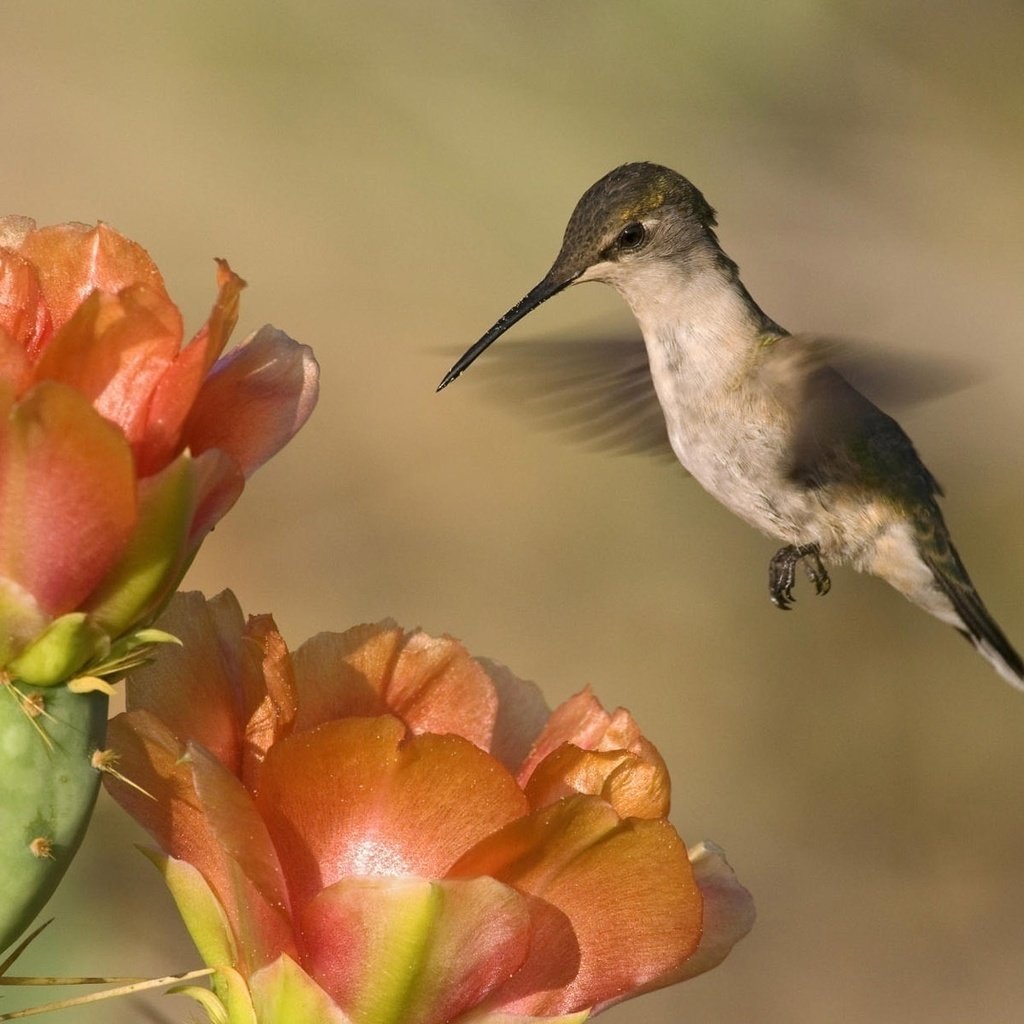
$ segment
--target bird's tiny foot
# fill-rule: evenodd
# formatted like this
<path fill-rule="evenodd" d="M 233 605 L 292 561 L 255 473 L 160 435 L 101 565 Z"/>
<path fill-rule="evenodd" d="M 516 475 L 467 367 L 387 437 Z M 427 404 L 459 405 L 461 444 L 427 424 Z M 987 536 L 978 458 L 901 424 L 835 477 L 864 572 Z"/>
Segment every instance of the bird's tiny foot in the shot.
<path fill-rule="evenodd" d="M 804 557 L 803 566 L 807 577 L 814 584 L 817 596 L 823 596 L 829 592 L 831 587 L 831 581 L 828 573 L 821 559 L 819 550 L 816 545 L 807 545 L 812 548 Z"/>
<path fill-rule="evenodd" d="M 789 545 L 780 549 L 771 559 L 769 565 L 769 592 L 772 602 L 781 610 L 788 610 L 795 600 L 792 591 L 795 580 L 795 568 L 797 563 L 805 559 L 804 568 L 809 579 L 815 585 L 816 593 L 821 596 L 829 592 L 831 582 L 820 556 L 820 550 L 817 544 L 798 545 Z"/>

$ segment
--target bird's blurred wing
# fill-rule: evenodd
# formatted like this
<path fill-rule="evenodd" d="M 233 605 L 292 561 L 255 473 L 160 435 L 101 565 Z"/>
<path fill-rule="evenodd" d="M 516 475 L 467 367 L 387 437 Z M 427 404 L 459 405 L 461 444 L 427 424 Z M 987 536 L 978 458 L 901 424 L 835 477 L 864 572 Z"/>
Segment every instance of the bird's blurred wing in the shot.
<path fill-rule="evenodd" d="M 617 336 L 580 339 L 549 339 L 506 343 L 496 348 L 474 373 L 472 378 L 499 403 L 526 414 L 541 426 L 558 431 L 590 449 L 627 454 L 645 454 L 674 458 L 660 405 L 654 389 L 643 339 Z"/>
<path fill-rule="evenodd" d="M 900 425 L 875 404 L 875 400 L 895 410 L 952 393 L 976 382 L 981 376 L 965 363 L 886 351 L 873 346 L 832 338 L 797 335 L 780 338 L 766 352 L 760 371 L 769 387 L 793 411 L 794 430 L 788 475 L 811 485 L 850 476 L 863 481 L 865 472 L 877 471 L 880 482 L 898 470 L 905 472 L 912 466 L 917 485 L 932 493 L 941 493 L 939 486 L 924 466 Z"/>

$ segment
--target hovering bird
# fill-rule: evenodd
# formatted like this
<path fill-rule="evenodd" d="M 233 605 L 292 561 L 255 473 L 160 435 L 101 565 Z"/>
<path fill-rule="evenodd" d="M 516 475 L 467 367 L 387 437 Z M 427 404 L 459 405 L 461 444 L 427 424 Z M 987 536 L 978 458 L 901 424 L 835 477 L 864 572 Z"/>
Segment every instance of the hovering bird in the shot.
<path fill-rule="evenodd" d="M 834 365 L 827 343 L 790 334 L 762 311 L 740 281 L 737 265 L 723 252 L 715 233 L 716 213 L 693 183 L 667 167 L 632 162 L 609 172 L 583 194 L 569 220 L 560 252 L 545 277 L 485 333 L 450 369 L 436 390 L 448 386 L 501 335 L 538 305 L 571 285 L 587 281 L 611 283 L 628 303 L 642 331 L 648 366 L 624 366 L 617 381 L 627 402 L 635 402 L 644 385 L 653 384 L 671 448 L 679 462 L 707 491 L 744 520 L 784 544 L 769 561 L 769 597 L 782 611 L 791 607 L 796 566 L 801 565 L 820 596 L 831 588 L 826 564 L 844 564 L 880 577 L 925 611 L 956 628 L 1013 685 L 1024 690 L 1024 663 L 983 604 L 952 542 L 936 499 L 943 493 L 899 425 L 858 391 Z"/>

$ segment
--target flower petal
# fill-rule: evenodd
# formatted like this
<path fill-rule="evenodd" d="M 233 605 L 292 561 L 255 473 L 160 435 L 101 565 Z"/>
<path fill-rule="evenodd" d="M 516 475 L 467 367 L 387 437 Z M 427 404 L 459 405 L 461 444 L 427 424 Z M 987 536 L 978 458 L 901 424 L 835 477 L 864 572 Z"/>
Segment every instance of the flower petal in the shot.
<path fill-rule="evenodd" d="M 667 821 L 621 820 L 605 802 L 593 797 L 574 797 L 534 813 L 486 839 L 455 864 L 447 877 L 462 878 L 487 874 L 535 896 L 553 911 L 539 917 L 529 961 L 490 1002 L 492 1008 L 521 1013 L 567 1013 L 669 982 L 698 944 L 701 932 L 701 898 L 682 842 Z"/>
<path fill-rule="evenodd" d="M 140 473 L 148 474 L 160 468 L 181 448 L 183 427 L 208 372 L 223 350 L 238 317 L 239 296 L 246 283 L 223 260 L 219 260 L 217 273 L 218 295 L 206 324 L 167 368 L 155 389 L 149 406 L 144 446 L 136 452 Z"/>
<path fill-rule="evenodd" d="M 128 545 L 117 562 L 106 575 L 101 585 L 90 597 L 87 605 L 96 620 L 113 636 L 119 635 L 134 624 L 151 619 L 176 586 L 189 561 L 187 542 L 197 498 L 197 481 L 193 461 L 185 454 L 158 474 L 140 481 L 138 490 L 139 512 L 137 527 Z"/>
<path fill-rule="evenodd" d="M 279 739 L 291 731 L 297 708 L 297 696 L 291 657 L 271 615 L 266 615 L 250 616 L 246 626 L 246 637 L 258 644 L 262 655 L 262 674 L 263 686 L 250 691 L 250 702 L 254 696 L 259 699 L 249 712 L 245 725 L 245 759 L 241 775 L 254 790 L 258 786 L 257 775 L 268 750 Z"/>
<path fill-rule="evenodd" d="M 670 786 L 668 773 L 661 761 L 653 764 L 627 750 L 587 751 L 566 742 L 545 758 L 531 774 L 525 790 L 533 808 L 544 807 L 572 794 L 586 794 L 600 796 L 613 806 L 620 817 L 661 818 L 668 815 Z"/>
<path fill-rule="evenodd" d="M 373 719 L 346 719 L 329 722 L 311 730 L 293 734 L 271 748 L 263 767 L 257 799 L 287 873 L 296 910 L 311 900 L 317 891 L 349 875 L 392 876 L 410 874 L 440 878 L 463 851 L 525 812 L 526 801 L 509 773 L 492 758 L 461 737 L 426 735 L 405 739 L 406 731 L 400 720 L 387 716 Z"/>
<path fill-rule="evenodd" d="M 38 354 L 42 345 L 53 329 L 36 268 L 26 258 L 9 248 L 0 248 L 0 328 L 7 341 L 0 342 L 3 358 L 0 362 L 0 375 L 20 388 L 26 381 L 25 373 Z M 4 235 L 4 228 L 13 218 L 1 218 L 0 223 L 0 236 Z M 11 363 L 19 356 L 16 366 Z M 7 245 L 1 236 L 0 244 Z"/>
<path fill-rule="evenodd" d="M 526 957 L 530 936 L 531 919 L 524 899 L 512 889 L 486 877 L 470 881 L 429 882 L 419 878 L 347 878 L 322 891 L 304 911 L 302 924 L 309 972 L 355 1020 L 389 1024 L 444 1024 L 476 1005 L 518 969 Z"/>
<path fill-rule="evenodd" d="M 540 688 L 533 682 L 520 679 L 507 666 L 486 658 L 475 659 L 486 672 L 498 697 L 497 712 L 490 749 L 492 754 L 512 772 L 516 773 L 551 714 Z"/>
<path fill-rule="evenodd" d="M 46 629 L 50 619 L 42 610 L 31 593 L 14 581 L 0 576 L 0 622 L 4 623 L 0 634 L 0 667 L 4 667 L 18 653 L 26 648 L 40 632 Z"/>
<path fill-rule="evenodd" d="M 114 293 L 140 282 L 153 290 L 166 294 L 161 276 L 149 256 L 143 248 L 102 222 L 94 226 L 74 223 L 66 223 L 42 228 L 26 234 L 20 246 L 20 253 L 37 267 L 43 294 L 56 331 L 69 320 L 77 307 L 96 289 Z"/>
<path fill-rule="evenodd" d="M 183 920 L 204 963 L 219 967 L 237 962 L 238 956 L 235 941 L 222 907 L 199 871 L 186 861 L 167 856 L 155 850 L 140 847 L 141 852 L 154 864 L 170 890 Z"/>
<path fill-rule="evenodd" d="M 236 502 L 244 489 L 245 479 L 237 463 L 225 453 L 216 449 L 210 449 L 194 458 L 197 482 L 197 501 L 188 540 L 189 555 L 198 549 L 205 537 Z"/>
<path fill-rule="evenodd" d="M 108 775 L 103 779 L 109 793 L 145 827 L 165 852 L 192 865 L 202 874 L 231 925 L 242 965 L 248 974 L 281 952 L 295 953 L 295 947 L 282 908 L 274 903 L 274 890 L 268 875 L 266 847 L 250 853 L 243 864 L 234 858 L 239 846 L 236 834 L 222 835 L 218 830 L 229 811 L 243 805 L 238 796 L 239 784 L 209 755 L 202 759 L 197 773 L 183 745 L 149 711 L 132 711 L 118 715 L 109 724 L 109 741 L 119 760 L 119 769 L 135 786 L 130 786 Z M 196 785 L 196 773 L 202 779 L 202 795 Z M 247 870 L 259 876 L 257 885 L 250 878 Z"/>
<path fill-rule="evenodd" d="M 301 728 L 308 728 L 326 719 L 351 715 L 373 715 L 389 712 L 401 718 L 413 733 L 457 734 L 488 750 L 498 704 L 494 688 L 484 669 L 451 637 L 433 638 L 420 631 L 408 635 L 391 622 L 355 627 L 342 634 L 322 633 L 303 644 L 293 657 L 300 696 Z"/>
<path fill-rule="evenodd" d="M 259 1024 L 338 1024 L 357 1024 L 341 1011 L 330 998 L 291 957 L 282 954 L 276 961 L 253 974 L 250 980 L 250 991 Z"/>
<path fill-rule="evenodd" d="M 64 385 L 44 381 L 11 410 L 0 401 L 0 573 L 24 586 L 47 612 L 55 616 L 76 608 L 125 549 L 136 522 L 136 499 L 130 451 L 119 431 L 97 414 L 83 397 Z"/>
<path fill-rule="evenodd" d="M 190 739 L 208 750 L 229 770 L 238 773 L 242 767 L 245 723 L 261 703 L 266 691 L 261 672 L 260 650 L 245 640 L 245 619 L 234 595 L 227 591 L 207 601 L 199 592 L 176 594 L 160 620 L 160 627 L 180 639 L 181 645 L 161 650 L 161 656 L 133 673 L 128 691 L 129 711 L 145 710 L 159 720 L 178 744 L 178 757 Z"/>
<path fill-rule="evenodd" d="M 315 406 L 318 392 L 318 366 L 309 347 L 295 342 L 281 331 L 266 325 L 240 346 L 218 361 L 204 381 L 183 428 L 183 442 L 196 454 L 213 447 L 226 451 L 248 476 L 287 443 L 306 421 Z"/>
<path fill-rule="evenodd" d="M 570 743 L 583 749 L 596 751 L 629 750 L 665 767 L 656 749 L 643 737 L 637 724 L 626 710 L 621 708 L 609 715 L 587 687 L 554 710 L 519 771 L 520 783 L 525 784 L 536 767 L 545 757 L 564 743 Z"/>
<path fill-rule="evenodd" d="M 257 811 L 251 795 L 240 781 L 199 745 L 189 742 L 187 749 L 196 793 L 202 804 L 208 822 L 225 854 L 236 862 L 266 904 L 283 914 L 289 913 L 289 900 L 282 869 L 265 824 Z"/>
<path fill-rule="evenodd" d="M 702 841 L 689 851 L 689 857 L 704 900 L 704 917 L 703 932 L 698 949 L 685 963 L 682 970 L 674 980 L 685 980 L 712 969 L 724 960 L 734 945 L 750 931 L 755 921 L 756 914 L 751 894 L 739 883 L 721 848 L 709 841 Z"/>
<path fill-rule="evenodd" d="M 162 289 L 156 291 L 140 284 L 117 293 L 93 292 L 56 333 L 39 360 L 35 370 L 36 380 L 56 380 L 70 385 L 86 397 L 103 416 L 119 426 L 135 449 L 142 449 L 151 395 L 176 354 L 181 341 L 182 329 L 180 314 Z"/>

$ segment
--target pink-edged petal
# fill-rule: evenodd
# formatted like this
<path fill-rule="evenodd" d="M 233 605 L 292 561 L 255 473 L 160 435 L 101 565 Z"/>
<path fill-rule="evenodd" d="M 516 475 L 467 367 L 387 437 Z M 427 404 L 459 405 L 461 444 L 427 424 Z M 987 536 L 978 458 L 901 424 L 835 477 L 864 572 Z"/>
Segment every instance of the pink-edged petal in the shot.
<path fill-rule="evenodd" d="M 234 925 L 243 964 L 249 972 L 267 964 L 282 952 L 297 956 L 296 939 L 291 926 L 289 900 L 280 863 L 270 837 L 249 793 L 237 778 L 197 744 L 189 744 L 187 748 L 196 795 L 207 826 L 211 831 L 217 848 L 209 853 L 220 858 L 216 871 L 216 889 Z"/>
<path fill-rule="evenodd" d="M 1 344 L 0 374 L 8 381 L 22 386 L 27 380 L 27 369 L 37 356 L 45 340 L 51 332 L 51 322 L 36 269 L 26 258 L 4 246 L 0 251 L 0 331 L 9 341 Z M 3 226 L 0 226 L 0 246 L 4 245 Z"/>
<path fill-rule="evenodd" d="M 364 1021 L 355 1021 L 346 1015 L 291 957 L 283 955 L 272 963 L 256 972 L 250 980 L 250 991 L 257 1021 L 261 1024 L 347 1024 L 369 1024 Z"/>
<path fill-rule="evenodd" d="M 183 429 L 183 440 L 194 453 L 216 448 L 227 452 L 248 476 L 287 443 L 305 422 L 314 408 L 318 392 L 318 366 L 309 347 L 295 342 L 282 332 L 268 325 L 254 334 L 249 340 L 218 361 L 204 381 Z"/>
<path fill-rule="evenodd" d="M 621 820 L 605 802 L 593 797 L 575 797 L 536 812 L 485 840 L 453 866 L 449 878 L 490 875 L 534 896 L 551 910 L 539 918 L 528 963 L 491 1000 L 492 1007 L 510 1012 L 559 1014 L 575 1011 L 669 982 L 697 946 L 701 932 L 702 901 L 682 842 L 667 821 Z"/>
<path fill-rule="evenodd" d="M 182 750 L 187 742 L 194 741 L 206 748 L 229 770 L 237 774 L 243 762 L 244 730 L 251 713 L 259 706 L 266 691 L 262 676 L 260 650 L 245 640 L 245 619 L 234 595 L 226 591 L 207 601 L 199 592 L 177 593 L 158 622 L 159 627 L 181 640 L 181 646 L 166 646 L 155 660 L 133 672 L 127 696 L 129 711 L 145 710 L 161 722 Z"/>
<path fill-rule="evenodd" d="M 668 773 L 661 762 L 652 763 L 627 750 L 588 751 L 567 743 L 558 748 L 543 760 L 532 773 L 524 790 L 532 807 L 537 808 L 552 804 L 564 797 L 579 794 L 600 796 L 610 804 L 621 817 L 660 818 L 667 816 L 669 809 L 670 784 Z"/>
<path fill-rule="evenodd" d="M 105 224 L 90 225 L 68 223 L 42 228 L 24 235 L 19 252 L 36 266 L 45 300 L 50 311 L 55 331 L 68 321 L 78 306 L 95 290 L 115 293 L 134 284 L 143 284 L 152 290 L 166 294 L 162 279 L 156 267 L 144 249 Z"/>
<path fill-rule="evenodd" d="M 183 427 L 208 372 L 223 350 L 238 317 L 239 296 L 246 283 L 222 260 L 217 260 L 218 295 L 207 323 L 167 368 L 156 387 L 149 405 L 144 444 L 136 453 L 140 472 L 147 473 L 157 470 L 181 450 Z"/>
<path fill-rule="evenodd" d="M 697 950 L 685 963 L 676 980 L 685 980 L 711 969 L 723 961 L 736 943 L 752 930 L 756 915 L 753 898 L 737 879 L 721 848 L 709 841 L 702 841 L 689 851 L 689 858 L 704 901 L 703 933 Z"/>
<path fill-rule="evenodd" d="M 44 381 L 12 409 L 0 402 L 0 574 L 24 586 L 46 612 L 56 616 L 77 607 L 124 551 L 137 521 L 136 496 L 130 451 L 122 435 L 94 411 L 85 399 L 64 385 Z"/>
<path fill-rule="evenodd" d="M 68 384 L 84 395 L 104 417 L 119 426 L 137 452 L 142 449 L 151 395 L 176 354 L 181 341 L 182 329 L 180 314 L 163 291 L 136 284 L 116 295 L 103 292 L 93 292 L 57 332 L 44 351 L 35 368 L 35 379 L 56 380 Z"/>
<path fill-rule="evenodd" d="M 189 550 L 193 553 L 197 550 L 205 537 L 234 504 L 244 489 L 245 479 L 237 463 L 221 450 L 211 449 L 194 458 L 197 481 L 197 503 L 188 539 Z"/>
<path fill-rule="evenodd" d="M 465 850 L 525 812 L 526 800 L 507 771 L 489 756 L 459 736 L 407 736 L 400 720 L 389 717 L 334 720 L 309 731 L 294 733 L 271 748 L 263 767 L 257 799 L 287 873 L 295 908 L 300 908 L 322 889 L 349 875 L 440 877 Z"/>
<path fill-rule="evenodd" d="M 204 810 L 206 819 L 226 855 L 236 861 L 265 903 L 285 915 L 289 912 L 289 899 L 282 869 L 265 824 L 257 811 L 252 796 L 242 783 L 201 746 L 189 742 L 186 751 L 191 764 L 195 789 Z"/>
<path fill-rule="evenodd" d="M 488 878 L 465 881 L 433 882 L 416 878 L 346 878 L 323 891 L 306 908 L 302 918 L 307 970 L 355 1020 L 392 1024 L 444 1024 L 482 1002 L 488 994 L 518 970 L 527 955 L 532 922 L 525 900 L 512 889 Z"/>
<path fill-rule="evenodd" d="M 248 972 L 269 961 L 281 951 L 295 953 L 293 937 L 282 909 L 263 896 L 266 874 L 260 876 L 259 885 L 252 882 L 217 828 L 238 804 L 233 804 L 226 813 L 220 809 L 229 802 L 224 792 L 237 795 L 237 782 L 209 756 L 200 767 L 206 797 L 214 803 L 208 807 L 197 789 L 193 763 L 184 745 L 148 711 L 132 711 L 120 714 L 109 722 L 109 744 L 118 757 L 118 770 L 145 793 L 109 775 L 104 780 L 109 793 L 152 835 L 162 850 L 177 859 L 186 861 L 201 873 L 230 922 L 243 968 Z M 250 868 L 263 861 L 255 853 L 245 865 Z"/>

